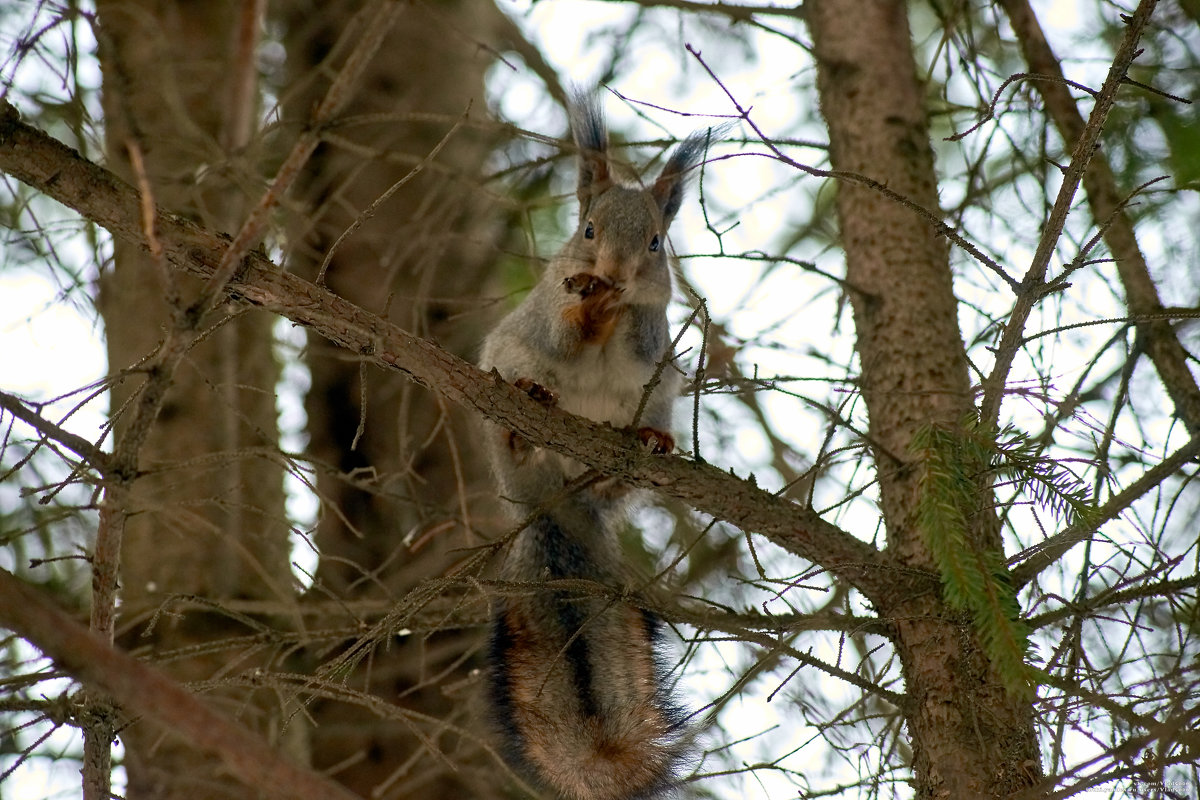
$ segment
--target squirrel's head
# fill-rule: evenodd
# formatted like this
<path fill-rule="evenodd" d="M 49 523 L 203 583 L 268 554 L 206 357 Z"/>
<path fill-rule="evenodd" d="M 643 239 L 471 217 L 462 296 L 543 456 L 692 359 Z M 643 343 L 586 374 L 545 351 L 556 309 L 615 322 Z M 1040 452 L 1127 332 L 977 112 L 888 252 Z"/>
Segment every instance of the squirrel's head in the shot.
<path fill-rule="evenodd" d="M 696 166 L 704 152 L 707 136 L 705 132 L 695 133 L 675 148 L 655 181 L 647 187 L 625 185 L 614 177 L 608 154 L 607 131 L 599 108 L 591 97 L 580 94 L 575 97 L 571 109 L 572 128 L 579 151 L 579 177 L 577 190 L 580 206 L 578 228 L 563 253 L 571 258 L 571 270 L 589 272 L 621 288 L 628 302 L 666 302 L 670 294 L 670 273 L 667 252 L 667 231 L 682 202 L 688 172 Z"/>

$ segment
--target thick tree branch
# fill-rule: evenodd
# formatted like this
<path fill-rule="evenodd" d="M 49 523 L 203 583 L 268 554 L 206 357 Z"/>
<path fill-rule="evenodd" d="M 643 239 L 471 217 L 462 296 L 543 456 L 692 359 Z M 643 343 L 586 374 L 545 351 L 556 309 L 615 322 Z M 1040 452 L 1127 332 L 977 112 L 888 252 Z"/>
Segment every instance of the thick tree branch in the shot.
<path fill-rule="evenodd" d="M 1164 598 L 1173 600 L 1183 593 L 1200 587 L 1200 574 L 1194 574 L 1185 578 L 1158 581 L 1154 583 L 1136 585 L 1126 589 L 1108 589 L 1080 603 L 1073 603 L 1030 617 L 1026 621 L 1031 629 L 1039 629 L 1071 617 L 1094 617 L 1099 609 L 1118 606 L 1124 606 L 1132 602 L 1145 600 L 1149 598 Z"/>
<path fill-rule="evenodd" d="M 246 257 L 226 288 L 230 297 L 280 314 L 380 366 L 398 370 L 416 382 L 516 432 L 533 444 L 555 450 L 602 472 L 680 499 L 704 513 L 761 534 L 788 551 L 812 561 L 853 584 L 869 597 L 876 596 L 886 579 L 878 550 L 826 521 L 812 511 L 754 486 L 706 463 L 655 456 L 639 448 L 633 436 L 553 408 L 548 409 L 505 382 L 325 290 L 281 270 L 256 250 Z M 139 220 L 139 193 L 112 173 L 84 159 L 73 150 L 20 120 L 17 111 L 6 102 L 0 109 L 0 169 L 42 192 L 125 240 L 143 247 L 147 246 Z M 169 264 L 203 278 L 212 278 L 230 246 L 230 237 L 206 230 L 181 217 L 158 210 L 158 237 Z"/>
<path fill-rule="evenodd" d="M 0 623 L 32 643 L 64 669 L 89 686 L 98 688 L 128 710 L 155 720 L 200 749 L 218 755 L 238 778 L 264 796 L 290 800 L 309 797 L 315 800 L 349 800 L 356 796 L 331 780 L 285 760 L 258 737 L 239 724 L 215 712 L 186 689 L 131 656 L 111 647 L 57 608 L 41 592 L 25 584 L 8 572 L 0 569 Z"/>

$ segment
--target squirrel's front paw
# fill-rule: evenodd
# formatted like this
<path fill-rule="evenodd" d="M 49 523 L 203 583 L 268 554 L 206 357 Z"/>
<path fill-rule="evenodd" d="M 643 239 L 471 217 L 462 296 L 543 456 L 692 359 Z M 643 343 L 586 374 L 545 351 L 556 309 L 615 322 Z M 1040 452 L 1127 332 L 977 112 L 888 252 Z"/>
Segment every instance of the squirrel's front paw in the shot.
<path fill-rule="evenodd" d="M 578 294 L 582 300 L 599 293 L 606 293 L 620 290 L 610 281 L 605 278 L 586 272 L 581 272 L 564 279 L 563 285 L 568 293 Z"/>
<path fill-rule="evenodd" d="M 536 382 L 531 379 L 522 377 L 517 379 L 513 382 L 514 386 L 527 394 L 532 398 L 545 406 L 550 407 L 557 405 L 558 397 L 554 391 Z"/>
<path fill-rule="evenodd" d="M 649 427 L 639 427 L 636 432 L 638 437 L 642 444 L 650 447 L 652 453 L 657 454 L 669 454 L 674 449 L 675 445 L 674 439 L 671 434 Z"/>
<path fill-rule="evenodd" d="M 522 377 L 512 381 L 515 387 L 548 408 L 557 405 L 558 397 L 554 391 L 529 378 Z M 515 463 L 522 464 L 526 461 L 534 448 L 530 443 L 518 434 L 506 430 L 503 434 L 506 445 Z"/>
<path fill-rule="evenodd" d="M 563 285 L 568 293 L 578 295 L 580 301 L 562 309 L 562 319 L 578 331 L 581 342 L 587 344 L 604 344 L 612 334 L 623 309 L 621 299 L 623 290 L 608 279 L 585 272 L 580 272 L 563 280 Z"/>

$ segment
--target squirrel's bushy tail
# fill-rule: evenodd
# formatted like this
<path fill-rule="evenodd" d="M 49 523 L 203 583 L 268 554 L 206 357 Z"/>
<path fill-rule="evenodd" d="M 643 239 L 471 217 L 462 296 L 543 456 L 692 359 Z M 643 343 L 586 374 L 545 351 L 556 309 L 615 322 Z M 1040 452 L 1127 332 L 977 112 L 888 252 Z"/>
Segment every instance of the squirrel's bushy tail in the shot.
<path fill-rule="evenodd" d="M 589 592 L 582 583 L 580 587 L 533 589 L 530 594 L 505 599 L 495 619 L 492 636 L 490 688 L 493 712 L 511 763 L 537 783 L 571 800 L 630 800 L 665 796 L 671 789 L 684 748 L 682 714 L 663 687 L 663 666 L 659 661 L 660 622 L 653 615 L 631 605 Z M 563 516 L 542 515 L 522 533 L 516 548 L 517 580 L 539 582 L 576 578 L 611 584 L 611 576 L 596 574 L 595 565 L 603 562 L 588 546 L 602 536 L 597 529 L 580 536 Z"/>

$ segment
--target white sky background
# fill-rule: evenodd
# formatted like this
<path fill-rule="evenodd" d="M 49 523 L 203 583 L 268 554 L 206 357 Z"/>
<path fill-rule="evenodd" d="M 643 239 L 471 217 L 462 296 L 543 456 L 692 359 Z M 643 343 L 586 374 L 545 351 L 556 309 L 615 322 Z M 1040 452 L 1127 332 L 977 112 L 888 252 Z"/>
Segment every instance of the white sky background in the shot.
<path fill-rule="evenodd" d="M 748 353 L 763 374 L 843 377 L 840 371 L 804 354 L 804 347 L 848 353 L 848 337 L 832 338 L 837 298 L 827 281 L 783 267 L 762 281 L 762 271 L 743 261 L 705 258 L 686 261 L 685 273 L 707 299 L 712 317 L 735 335 L 788 344 L 787 348 L 757 347 Z M 5 267 L 0 273 L 0 388 L 37 400 L 71 393 L 103 377 L 106 369 L 101 326 L 86 305 L 69 300 L 71 288 L 46 269 Z M 665 130 L 680 137 L 733 110 L 726 96 L 682 48 L 677 34 L 655 43 L 639 39 L 631 46 L 614 88 L 632 99 L 701 116 L 686 117 L 647 107 L 642 111 L 661 128 L 647 123 L 614 96 L 604 102 L 612 128 L 631 138 L 658 139 Z M 726 46 L 718 23 L 713 29 L 685 28 L 683 39 L 696 45 L 742 104 L 754 106 L 753 118 L 767 134 L 821 141 L 827 135 L 796 90 L 796 71 L 810 68 L 794 44 L 762 32 L 752 32 L 748 49 L 758 57 L 752 63 L 739 45 Z M 742 157 L 714 164 L 704 180 L 710 216 L 718 229 L 739 222 L 723 239 L 727 252 L 778 250 L 781 233 L 808 217 L 811 194 L 788 188 L 771 202 L 756 203 L 752 215 L 735 214 L 747 201 L 794 180 L 785 168 L 762 158 Z M 611 57 L 592 32 L 630 17 L 634 9 L 612 2 L 498 2 L 513 9 L 547 59 L 577 83 L 587 84 Z M 751 763 L 799 748 L 817 734 L 787 713 L 790 691 L 815 691 L 828 696 L 850 695 L 845 686 L 805 669 L 771 704 L 765 700 L 783 674 L 761 680 L 723 716 L 724 725 L 746 737 L 777 724 L 790 730 L 788 741 L 770 737 L 734 746 L 735 759 Z M 557 136 L 564 130 L 566 120 L 546 98 L 539 82 L 512 59 L 518 70 L 497 64 L 490 85 L 499 114 L 529 129 Z M 1099 46 L 1092 62 L 1075 36 L 1097 4 L 1059 0 L 1034 3 L 1057 51 L 1072 53 L 1068 77 L 1097 86 L 1108 67 L 1108 46 Z M 734 432 L 717 456 L 713 444 L 706 455 L 742 474 L 754 470 L 768 489 L 773 483 L 767 448 L 753 425 L 737 425 L 742 409 L 730 403 L 724 433 Z M 691 706 L 720 694 L 748 662 L 745 647 L 712 647 L 684 679 Z M 812 453 L 824 434 L 825 419 L 791 398 L 773 394 L 764 399 L 780 432 L 801 452 Z M 6 794 L 14 786 L 17 799 L 77 794 L 79 774 L 35 761 L 1 785 Z M 826 759 L 830 753 L 819 741 L 784 761 L 786 766 L 809 774 L 816 787 L 854 778 L 858 764 Z M 704 226 L 693 188 L 671 233 L 675 249 L 683 255 L 714 252 L 718 244 Z M 765 769 L 749 779 L 730 781 L 726 797 L 778 798 L 795 796 L 795 783 Z M 101 398 L 71 415 L 64 426 L 94 440 L 103 422 L 107 403 Z M 1091 351 L 1049 353 L 1061 387 L 1070 386 Z M 1018 277 L 1031 259 L 1035 230 L 1027 241 L 992 242 Z M 873 531 L 875 513 L 867 501 L 839 510 L 835 522 L 858 531 Z M 837 276 L 843 273 L 840 250 L 799 247 L 792 253 Z M 95 275 L 86 247 L 58 254 L 89 280 Z M 798 148 L 790 153 L 799 161 L 824 167 L 821 150 Z M 289 419 L 302 419 L 298 394 L 280 400 Z M 955 287 L 963 300 L 984 289 L 960 280 Z M 688 429 L 688 403 L 679 404 L 680 430 Z M 1154 250 L 1154 232 L 1139 228 L 1143 245 Z M 1030 430 L 1037 430 L 1040 408 L 1030 405 Z M 1087 756 L 1091 744 L 1073 741 L 1079 759 Z M 812 654 L 835 661 L 838 653 L 817 648 Z M 541 242 L 544 255 L 553 252 L 558 242 Z M 816 496 L 815 506 L 841 498 Z M 7 553 L 0 549 L 0 565 L 10 567 Z M 570 174 L 558 176 L 564 188 L 574 179 Z M 1095 316 L 1117 316 L 1121 311 L 1114 301 L 1111 312 Z M 682 304 L 673 313 L 681 321 L 687 310 Z M 735 129 L 733 136 L 750 135 L 749 130 Z M 66 414 L 74 401 L 57 406 Z M 737 151 L 727 145 L 714 155 Z"/>

